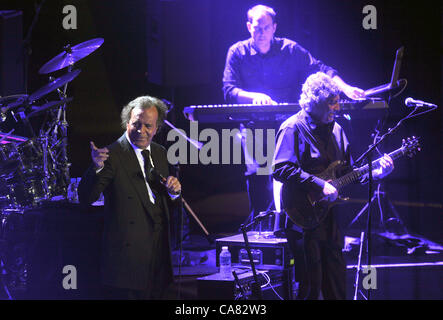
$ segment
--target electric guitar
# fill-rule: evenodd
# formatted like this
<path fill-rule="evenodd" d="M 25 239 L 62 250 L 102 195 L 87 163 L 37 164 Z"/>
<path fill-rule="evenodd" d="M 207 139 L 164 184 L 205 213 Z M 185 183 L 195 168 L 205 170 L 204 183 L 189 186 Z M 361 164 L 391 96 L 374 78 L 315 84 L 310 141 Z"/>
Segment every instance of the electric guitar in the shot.
<path fill-rule="evenodd" d="M 305 190 L 298 185 L 287 183 L 282 185 L 281 193 L 282 207 L 291 220 L 298 226 L 304 229 L 312 229 L 318 226 L 324 219 L 332 206 L 338 203 L 341 199 L 332 202 L 325 199 L 322 192 L 310 192 Z M 337 173 L 346 163 L 343 161 L 339 160 L 330 164 L 326 170 L 316 176 L 328 182 L 338 190 L 343 187 L 349 184 L 360 180 L 363 176 L 369 172 L 369 167 L 367 164 L 348 173 L 340 177 L 336 177 Z M 394 160 L 405 155 L 412 157 L 416 151 L 420 151 L 419 138 L 413 137 L 406 140 L 403 138 L 402 146 L 388 155 Z M 372 162 L 373 170 L 380 166 L 379 162 L 381 158 Z"/>

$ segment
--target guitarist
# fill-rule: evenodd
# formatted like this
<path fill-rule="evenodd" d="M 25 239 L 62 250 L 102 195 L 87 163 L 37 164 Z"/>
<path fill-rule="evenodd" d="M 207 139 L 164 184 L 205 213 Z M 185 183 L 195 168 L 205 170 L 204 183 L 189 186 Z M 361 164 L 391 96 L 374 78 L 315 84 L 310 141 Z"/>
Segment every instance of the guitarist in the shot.
<path fill-rule="evenodd" d="M 342 128 L 334 121 L 336 112 L 340 110 L 339 99 L 340 90 L 331 78 L 324 73 L 318 72 L 308 77 L 303 85 L 299 103 L 302 109 L 296 114 L 288 119 L 281 125 L 276 138 L 276 147 L 273 165 L 273 177 L 284 184 L 295 184 L 304 190 L 318 193 L 323 198 L 331 202 L 336 200 L 338 196 L 336 188 L 326 181 L 315 175 L 324 171 L 333 161 L 342 160 L 350 164 L 347 170 L 352 170 L 352 160 L 348 141 Z M 321 291 L 324 299 L 346 299 L 346 265 L 342 254 L 343 240 L 339 232 L 338 227 L 331 210 L 320 224 L 313 229 L 301 229 L 294 225 L 285 229 L 286 235 L 296 258 L 296 277 L 300 282 L 299 293 L 297 299 L 318 299 Z M 374 179 L 379 179 L 389 174 L 394 168 L 392 159 L 386 155 L 380 160 L 381 168 L 373 170 Z"/>

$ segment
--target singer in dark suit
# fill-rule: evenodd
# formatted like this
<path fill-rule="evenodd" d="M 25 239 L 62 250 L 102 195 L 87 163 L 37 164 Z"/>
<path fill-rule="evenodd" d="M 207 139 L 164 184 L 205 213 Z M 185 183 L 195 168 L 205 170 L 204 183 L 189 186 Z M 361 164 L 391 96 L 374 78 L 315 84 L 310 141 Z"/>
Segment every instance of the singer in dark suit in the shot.
<path fill-rule="evenodd" d="M 102 192 L 104 196 L 104 208 L 105 212 L 101 266 L 101 275 L 106 299 L 167 299 L 171 291 L 173 280 L 169 234 L 169 207 L 181 192 L 181 185 L 177 178 L 170 175 L 166 152 L 165 148 L 151 141 L 165 120 L 167 108 L 161 100 L 147 95 L 137 98 L 124 107 L 121 114 L 122 124 L 126 131 L 119 139 L 106 148 L 98 148 L 91 142 L 91 155 L 93 163 L 84 174 L 78 189 L 80 203 L 88 205 L 96 201 Z M 167 177 L 161 182 L 159 176 Z"/>

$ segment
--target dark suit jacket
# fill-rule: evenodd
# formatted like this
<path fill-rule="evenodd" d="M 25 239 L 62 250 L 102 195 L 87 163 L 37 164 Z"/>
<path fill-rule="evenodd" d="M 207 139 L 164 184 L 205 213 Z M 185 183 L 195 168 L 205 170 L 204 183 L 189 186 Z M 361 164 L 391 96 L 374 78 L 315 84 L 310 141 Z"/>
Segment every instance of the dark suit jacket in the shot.
<path fill-rule="evenodd" d="M 103 284 L 121 288 L 144 290 L 155 275 L 150 270 L 152 259 L 160 254 L 155 251 L 153 240 L 160 229 L 159 220 L 151 213 L 148 192 L 135 152 L 124 134 L 115 142 L 109 146 L 109 157 L 101 171 L 97 175 L 93 165 L 86 171 L 81 180 L 78 190 L 80 203 L 88 205 L 98 200 L 102 191 L 105 199 L 104 204 L 105 210 L 102 255 L 102 280 Z M 151 155 L 156 171 L 166 177 L 170 175 L 165 148 L 155 143 L 151 143 Z M 169 232 L 169 212 L 168 207 L 171 203 L 165 188 L 160 190 L 156 189 L 160 196 L 165 212 L 167 232 Z M 172 282 L 173 278 L 169 240 L 167 245 L 168 251 L 166 264 L 168 283 Z"/>

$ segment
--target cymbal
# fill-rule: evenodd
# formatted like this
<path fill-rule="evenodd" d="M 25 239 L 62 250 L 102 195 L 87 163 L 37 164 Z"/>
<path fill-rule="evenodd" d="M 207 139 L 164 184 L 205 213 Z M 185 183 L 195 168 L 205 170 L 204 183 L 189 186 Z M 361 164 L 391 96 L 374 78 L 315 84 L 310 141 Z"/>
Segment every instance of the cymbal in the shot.
<path fill-rule="evenodd" d="M 40 114 L 41 113 L 48 110 L 52 108 L 55 108 L 62 105 L 67 103 L 73 100 L 73 98 L 71 97 L 58 101 L 52 101 L 45 104 L 39 107 L 33 106 L 32 105 L 32 109 L 33 111 L 26 116 L 26 118 L 30 118 Z"/>
<path fill-rule="evenodd" d="M 31 103 L 41 98 L 51 92 L 71 81 L 81 72 L 80 68 L 75 70 L 67 73 L 59 78 L 56 79 L 50 82 L 46 85 L 36 91 L 29 96 L 29 100 Z"/>
<path fill-rule="evenodd" d="M 60 70 L 68 66 L 72 66 L 76 62 L 87 56 L 96 50 L 101 46 L 104 41 L 104 38 L 95 38 L 76 45 L 74 47 L 70 47 L 70 45 L 65 46 L 65 51 L 61 53 L 49 61 L 39 69 L 39 74 L 45 74 Z"/>

